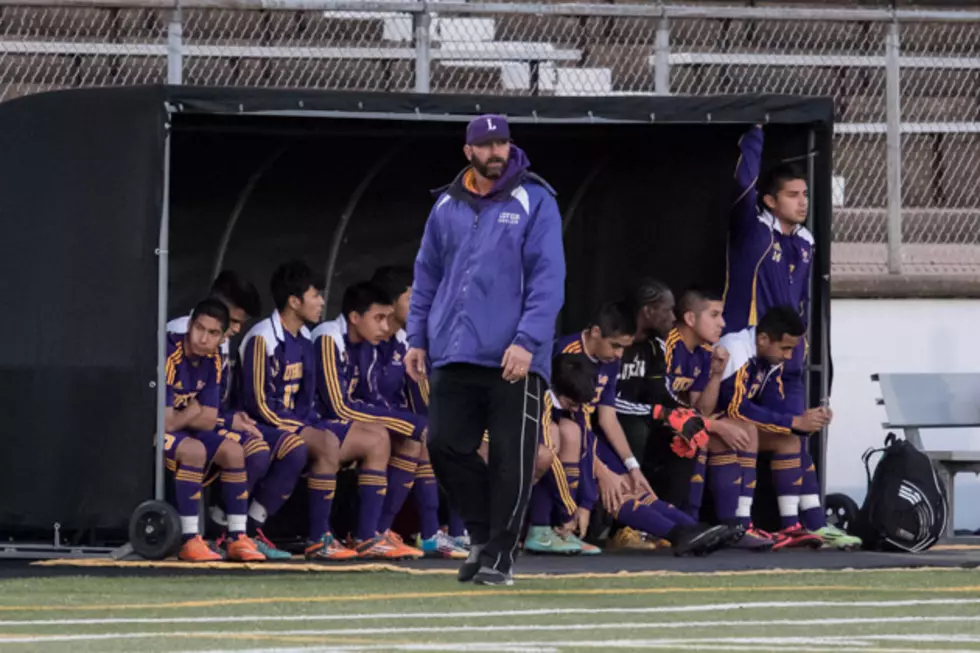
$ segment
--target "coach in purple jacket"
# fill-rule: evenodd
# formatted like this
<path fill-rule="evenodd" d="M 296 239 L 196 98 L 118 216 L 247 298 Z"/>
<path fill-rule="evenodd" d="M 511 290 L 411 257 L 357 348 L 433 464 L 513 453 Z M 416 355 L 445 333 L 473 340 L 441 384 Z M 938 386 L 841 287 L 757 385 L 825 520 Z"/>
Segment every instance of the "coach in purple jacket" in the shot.
<path fill-rule="evenodd" d="M 459 580 L 494 585 L 512 585 L 512 571 L 529 497 L 545 395 L 548 385 L 556 319 L 563 302 L 565 267 L 560 216 L 552 187 L 530 171 L 527 155 L 510 142 L 509 124 L 502 116 L 484 115 L 469 122 L 464 152 L 470 163 L 438 196 L 427 222 L 417 257 L 407 329 L 409 346 L 404 365 L 414 380 L 425 374 L 426 357 L 431 361 L 429 448 L 434 470 L 471 535 L 471 554 L 459 571 Z M 489 465 L 476 453 L 485 430 L 490 432 Z"/>

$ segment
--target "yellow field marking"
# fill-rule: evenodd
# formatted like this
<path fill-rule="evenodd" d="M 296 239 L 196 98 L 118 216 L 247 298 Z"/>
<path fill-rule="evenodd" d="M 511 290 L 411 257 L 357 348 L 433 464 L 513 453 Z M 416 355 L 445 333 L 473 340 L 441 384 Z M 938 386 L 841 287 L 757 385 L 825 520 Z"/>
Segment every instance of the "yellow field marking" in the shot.
<path fill-rule="evenodd" d="M 866 586 L 822 585 L 807 586 L 713 587 L 694 588 L 688 587 L 630 588 L 541 589 L 461 590 L 457 591 L 372 594 L 345 596 L 271 597 L 259 597 L 189 601 L 149 604 L 92 604 L 72 606 L 0 606 L 1 612 L 22 611 L 68 612 L 73 611 L 139 610 L 204 608 L 295 603 L 322 603 L 388 601 L 407 599 L 422 599 L 497 596 L 596 596 L 629 594 L 634 595 L 714 593 L 725 592 L 785 592 L 789 593 L 826 591 L 839 592 L 940 592 L 948 593 L 965 592 L 980 592 L 980 585 L 972 586 L 937 588 L 919 588 L 889 587 L 871 588 Z"/>

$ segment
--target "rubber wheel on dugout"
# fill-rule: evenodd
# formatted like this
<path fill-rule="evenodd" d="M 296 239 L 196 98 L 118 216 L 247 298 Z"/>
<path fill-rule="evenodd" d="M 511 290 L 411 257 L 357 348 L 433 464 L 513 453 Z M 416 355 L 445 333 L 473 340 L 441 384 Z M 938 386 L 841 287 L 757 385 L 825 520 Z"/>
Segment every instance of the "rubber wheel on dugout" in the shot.
<path fill-rule="evenodd" d="M 850 533 L 859 511 L 859 507 L 855 501 L 845 494 L 837 493 L 826 495 L 824 504 L 827 523 L 836 527 L 848 533 Z"/>
<path fill-rule="evenodd" d="M 181 544 L 181 526 L 179 516 L 175 509 L 166 501 L 148 500 L 139 505 L 131 516 L 129 527 L 129 540 L 135 552 L 142 557 L 149 560 L 162 560 L 176 554 Z"/>

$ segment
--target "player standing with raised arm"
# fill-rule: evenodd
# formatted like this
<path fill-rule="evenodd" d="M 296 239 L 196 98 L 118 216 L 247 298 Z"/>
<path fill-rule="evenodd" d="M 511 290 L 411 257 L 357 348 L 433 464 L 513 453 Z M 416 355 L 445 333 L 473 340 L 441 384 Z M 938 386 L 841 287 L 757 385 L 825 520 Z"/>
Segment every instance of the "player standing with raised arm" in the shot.
<path fill-rule="evenodd" d="M 808 213 L 808 191 L 805 173 L 794 166 L 785 164 L 776 166 L 760 178 L 764 136 L 762 126 L 756 125 L 746 132 L 739 141 L 741 153 L 735 172 L 738 195 L 733 207 L 730 226 L 728 261 L 729 266 L 725 300 L 725 334 L 756 326 L 763 315 L 774 306 L 791 306 L 800 316 L 806 329 L 810 314 L 811 267 L 814 254 L 814 238 L 805 225 Z M 805 360 L 807 345 L 804 336 L 783 369 L 784 413 L 801 416 L 806 408 L 805 385 Z M 801 505 L 803 526 L 810 532 L 819 532 L 827 527 L 825 515 L 819 500 L 819 487 L 813 462 L 808 452 L 807 441 L 802 441 L 802 493 L 806 500 Z"/>
<path fill-rule="evenodd" d="M 410 347 L 405 360 L 408 372 L 416 382 L 425 374 L 427 354 L 432 364 L 429 447 L 434 470 L 470 533 L 472 548 L 458 575 L 460 580 L 492 585 L 509 585 L 532 484 L 544 396 L 548 384 L 555 324 L 564 296 L 565 268 L 560 216 L 553 189 L 543 179 L 530 172 L 528 156 L 511 142 L 508 122 L 500 115 L 483 115 L 468 123 L 464 153 L 470 163 L 440 194 L 428 218 L 417 259 L 407 332 Z M 485 430 L 491 435 L 488 464 L 477 452 Z"/>

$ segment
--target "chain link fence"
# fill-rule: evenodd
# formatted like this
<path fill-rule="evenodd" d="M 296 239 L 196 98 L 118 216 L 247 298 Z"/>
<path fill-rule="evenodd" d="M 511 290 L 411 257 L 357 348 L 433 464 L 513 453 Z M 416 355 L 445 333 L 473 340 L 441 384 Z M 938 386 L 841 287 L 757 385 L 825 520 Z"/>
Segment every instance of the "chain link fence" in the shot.
<path fill-rule="evenodd" d="M 99 7 L 97 1 L 24 0 L 34 4 L 0 6 L 0 100 L 58 88 L 106 85 L 172 83 L 511 95 L 598 95 L 776 93 L 833 96 L 836 104 L 833 266 L 835 274 L 979 274 L 980 262 L 980 13 L 949 11 L 912 16 L 884 9 L 828 8 L 831 3 L 816 3 L 813 8 L 676 7 L 639 3 L 581 5 L 432 2 L 428 14 L 412 1 L 327 3 L 310 0 L 283 1 L 278 9 L 183 7 L 177 12 L 162 0 L 133 0 L 134 7 Z M 901 193 L 888 202 L 888 118 L 901 145 Z M 888 114 L 889 63 L 896 72 L 900 100 Z M 256 0 L 236 0 L 244 8 Z"/>

